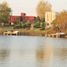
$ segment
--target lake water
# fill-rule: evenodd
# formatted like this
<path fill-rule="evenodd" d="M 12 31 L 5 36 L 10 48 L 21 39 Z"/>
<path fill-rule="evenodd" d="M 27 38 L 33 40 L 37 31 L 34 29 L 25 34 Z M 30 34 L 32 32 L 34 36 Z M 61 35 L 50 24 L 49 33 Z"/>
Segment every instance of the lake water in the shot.
<path fill-rule="evenodd" d="M 67 39 L 55 38 L 40 37 L 36 37 L 34 36 L 35 37 L 29 36 L 0 36 L 0 67 L 67 67 Z"/>

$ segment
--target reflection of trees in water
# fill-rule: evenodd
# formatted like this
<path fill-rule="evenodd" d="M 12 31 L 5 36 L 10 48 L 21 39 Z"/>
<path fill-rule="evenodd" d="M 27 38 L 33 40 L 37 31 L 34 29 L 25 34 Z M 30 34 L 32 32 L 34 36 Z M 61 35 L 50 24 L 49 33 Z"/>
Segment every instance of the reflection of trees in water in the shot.
<path fill-rule="evenodd" d="M 55 48 L 54 52 L 54 56 L 56 56 L 60 58 L 61 60 L 65 60 L 67 57 L 67 48 L 63 48 L 65 47 L 61 48 Z"/>
<path fill-rule="evenodd" d="M 5 49 L 0 49 L 0 60 L 3 60 L 7 58 L 9 54 L 9 50 Z"/>
<path fill-rule="evenodd" d="M 44 49 L 45 45 L 44 47 L 45 44 L 44 43 L 45 41 L 46 40 L 40 37 L 38 39 L 36 52 L 36 63 L 37 67 L 45 67 L 43 66 L 44 64 Z"/>
<path fill-rule="evenodd" d="M 61 41 L 61 42 L 57 41 L 58 42 L 57 44 L 58 44 L 57 46 L 53 46 L 56 45 L 54 41 L 51 40 L 46 41 L 47 39 L 42 39 L 42 38 L 40 38 L 38 39 L 37 51 L 36 51 L 36 61 L 37 61 L 37 64 L 38 66 L 37 67 L 52 67 L 51 65 L 53 65 L 53 62 L 54 60 L 58 59 L 58 63 L 59 61 L 63 63 L 63 60 L 67 60 L 67 48 L 65 48 L 65 46 L 63 45 L 64 42 Z M 61 45 L 59 46 L 59 45 Z M 44 64 L 44 66 L 43 65 Z M 62 43 L 62 44 L 61 43 Z M 53 45 L 52 44 L 53 44 Z"/>
<path fill-rule="evenodd" d="M 67 48 L 61 48 L 60 51 L 60 57 L 63 61 L 64 60 L 66 59 L 67 61 L 66 57 L 67 59 Z"/>
<path fill-rule="evenodd" d="M 37 48 L 36 52 L 36 56 L 37 60 L 43 60 L 44 58 L 44 46 L 45 48 L 44 43 L 45 40 L 43 38 L 39 37 L 38 40 Z"/>
<path fill-rule="evenodd" d="M 40 50 L 37 54 L 37 58 L 40 60 L 38 61 L 40 64 L 40 66 L 38 67 L 42 67 L 46 66 L 49 67 L 52 63 L 53 65 L 53 46 L 52 45 L 48 45 L 42 50 Z"/>
<path fill-rule="evenodd" d="M 42 60 L 44 59 L 44 52 L 45 51 L 41 50 L 36 52 L 38 53 L 35 55 L 37 55 L 37 59 Z"/>
<path fill-rule="evenodd" d="M 36 67 L 45 67 L 43 66 L 49 67 L 53 62 L 53 49 L 54 51 L 53 47 L 54 49 L 53 45 L 47 44 L 46 45 L 45 39 L 39 39 L 38 43 L 39 41 L 37 48 L 36 54 L 37 64 L 38 66 Z"/>

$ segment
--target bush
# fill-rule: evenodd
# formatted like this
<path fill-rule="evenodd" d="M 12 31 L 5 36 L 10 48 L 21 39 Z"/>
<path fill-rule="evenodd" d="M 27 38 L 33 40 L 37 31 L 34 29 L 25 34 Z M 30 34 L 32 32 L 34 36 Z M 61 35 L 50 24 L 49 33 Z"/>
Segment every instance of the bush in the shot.
<path fill-rule="evenodd" d="M 35 28 L 40 28 L 40 22 L 35 22 L 34 25 Z"/>

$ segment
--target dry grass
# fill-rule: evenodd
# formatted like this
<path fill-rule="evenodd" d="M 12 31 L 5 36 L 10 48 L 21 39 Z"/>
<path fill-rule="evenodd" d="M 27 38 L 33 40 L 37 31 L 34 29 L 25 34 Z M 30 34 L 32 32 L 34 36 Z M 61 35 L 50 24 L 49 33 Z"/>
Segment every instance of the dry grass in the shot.
<path fill-rule="evenodd" d="M 0 35 L 4 34 L 3 33 L 3 29 L 1 27 L 0 29 Z"/>

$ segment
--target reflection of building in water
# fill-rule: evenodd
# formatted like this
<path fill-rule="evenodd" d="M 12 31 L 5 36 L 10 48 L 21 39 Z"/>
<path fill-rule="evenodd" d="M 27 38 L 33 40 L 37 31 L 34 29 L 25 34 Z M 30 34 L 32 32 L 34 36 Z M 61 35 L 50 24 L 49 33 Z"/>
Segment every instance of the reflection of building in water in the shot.
<path fill-rule="evenodd" d="M 49 60 L 50 59 L 54 58 L 53 57 L 53 46 L 51 45 L 47 45 L 45 49 L 45 54 L 44 58 Z"/>
<path fill-rule="evenodd" d="M 46 48 L 43 50 L 45 51 L 44 54 L 45 52 L 44 59 L 47 63 L 46 62 L 46 67 L 52 67 L 53 63 L 53 46 L 48 44 L 47 46 L 46 44 Z"/>

